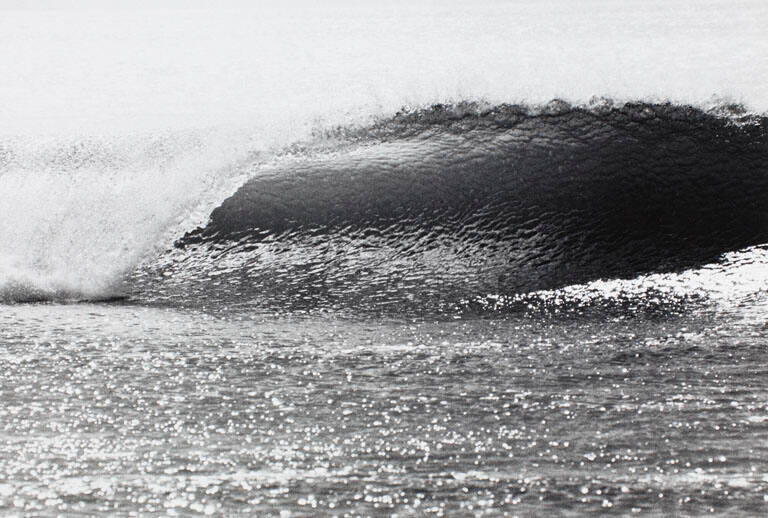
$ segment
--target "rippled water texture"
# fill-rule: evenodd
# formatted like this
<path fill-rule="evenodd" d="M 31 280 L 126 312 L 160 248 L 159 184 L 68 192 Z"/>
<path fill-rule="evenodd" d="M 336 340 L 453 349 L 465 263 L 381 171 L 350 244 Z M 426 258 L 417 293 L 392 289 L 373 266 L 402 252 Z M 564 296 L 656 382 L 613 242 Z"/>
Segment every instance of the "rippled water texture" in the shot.
<path fill-rule="evenodd" d="M 120 516 L 215 515 L 232 516 L 397 515 L 573 515 L 593 511 L 666 515 L 759 514 L 768 509 L 768 424 L 766 295 L 762 294 L 731 308 L 702 308 L 685 312 L 617 312 L 610 318 L 574 313 L 543 318 L 523 314 L 490 320 L 425 321 L 356 319 L 337 315 L 280 317 L 238 313 L 215 317 L 197 311 L 121 305 L 22 305 L 3 308 L 0 314 L 0 371 L 0 436 L 0 509 L 3 514 L 88 516 L 98 513 Z"/>

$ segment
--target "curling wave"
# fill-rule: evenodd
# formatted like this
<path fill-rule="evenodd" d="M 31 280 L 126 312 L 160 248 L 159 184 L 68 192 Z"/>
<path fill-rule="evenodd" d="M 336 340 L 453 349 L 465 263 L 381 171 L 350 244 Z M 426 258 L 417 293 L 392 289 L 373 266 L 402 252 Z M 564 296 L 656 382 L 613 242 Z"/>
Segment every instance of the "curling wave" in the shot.
<path fill-rule="evenodd" d="M 277 308 L 338 307 L 451 307 L 484 293 L 514 295 L 607 278 L 630 278 L 645 272 L 673 272 L 717 261 L 722 253 L 768 242 L 768 119 L 729 105 L 712 110 L 670 104 L 596 102 L 584 107 L 556 101 L 542 107 L 466 103 L 406 111 L 363 128 L 338 128 L 292 148 L 271 163 L 252 163 L 252 178 L 212 212 L 208 224 L 187 233 L 174 248 L 140 270 L 133 278 L 134 292 L 161 299 L 200 297 L 213 301 Z"/>

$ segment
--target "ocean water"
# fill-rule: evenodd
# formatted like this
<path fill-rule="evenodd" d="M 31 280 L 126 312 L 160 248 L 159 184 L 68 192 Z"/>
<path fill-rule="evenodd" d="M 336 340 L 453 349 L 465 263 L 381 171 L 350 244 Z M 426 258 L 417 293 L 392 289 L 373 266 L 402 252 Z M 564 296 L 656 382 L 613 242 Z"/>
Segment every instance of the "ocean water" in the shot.
<path fill-rule="evenodd" d="M 0 378 L 0 515 L 17 516 L 580 516 L 588 514 L 656 516 L 760 516 L 768 512 L 768 70 L 768 9 L 760 2 L 526 2 L 256 5 L 233 1 L 212 5 L 67 5 L 44 2 L 0 5 Z"/>

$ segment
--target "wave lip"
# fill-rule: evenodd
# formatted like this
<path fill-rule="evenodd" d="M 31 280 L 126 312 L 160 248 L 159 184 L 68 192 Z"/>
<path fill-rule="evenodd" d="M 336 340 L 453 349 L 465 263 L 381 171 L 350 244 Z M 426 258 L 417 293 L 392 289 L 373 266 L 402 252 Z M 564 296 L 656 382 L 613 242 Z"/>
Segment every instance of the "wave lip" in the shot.
<path fill-rule="evenodd" d="M 165 259 L 162 266 L 191 278 L 230 278 L 241 297 L 324 304 L 399 304 L 406 300 L 437 305 L 483 293 L 517 294 L 606 278 L 630 278 L 645 272 L 673 272 L 715 261 L 725 252 L 768 242 L 768 119 L 730 106 L 707 111 L 689 106 L 647 103 L 613 104 L 605 100 L 586 107 L 559 102 L 536 108 L 517 105 L 487 106 L 469 103 L 403 112 L 365 128 L 337 128 L 270 165 L 258 167 L 252 179 L 212 212 L 208 225 L 190 232 L 177 242 L 176 259 Z"/>

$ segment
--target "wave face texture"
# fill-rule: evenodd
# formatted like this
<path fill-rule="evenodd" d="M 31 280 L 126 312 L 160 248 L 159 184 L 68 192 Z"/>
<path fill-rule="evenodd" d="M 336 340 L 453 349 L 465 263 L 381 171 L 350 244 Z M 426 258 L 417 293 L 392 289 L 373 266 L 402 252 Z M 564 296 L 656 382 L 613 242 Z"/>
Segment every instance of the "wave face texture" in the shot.
<path fill-rule="evenodd" d="M 454 309 L 487 294 L 510 296 L 606 278 L 631 278 L 647 272 L 674 272 L 717 261 L 722 253 L 768 242 L 768 119 L 743 113 L 736 107 L 705 111 L 688 106 L 642 103 L 615 105 L 607 101 L 580 108 L 559 101 L 537 108 L 514 105 L 487 106 L 469 103 L 403 112 L 364 128 L 338 128 L 292 148 L 273 161 L 251 163 L 252 178 L 214 210 L 207 225 L 187 233 L 174 248 L 133 276 L 134 290 L 161 299 L 189 298 L 269 308 L 406 308 Z"/>

